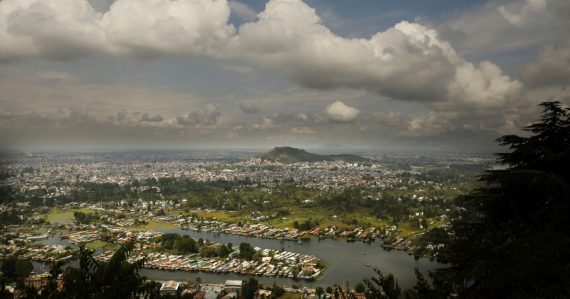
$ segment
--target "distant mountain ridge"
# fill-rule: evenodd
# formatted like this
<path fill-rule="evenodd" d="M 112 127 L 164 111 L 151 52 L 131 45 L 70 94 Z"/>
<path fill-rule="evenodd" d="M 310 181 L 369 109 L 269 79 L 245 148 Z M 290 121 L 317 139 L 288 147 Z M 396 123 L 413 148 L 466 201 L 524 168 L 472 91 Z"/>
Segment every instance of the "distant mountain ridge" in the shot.
<path fill-rule="evenodd" d="M 283 146 L 281 147 L 276 147 L 268 152 L 257 155 L 256 157 L 265 161 L 278 162 L 286 164 L 301 162 L 311 162 L 334 161 L 357 162 L 370 162 L 371 160 L 357 155 L 349 154 L 345 154 L 323 155 L 311 153 L 304 150 L 287 146 Z"/>

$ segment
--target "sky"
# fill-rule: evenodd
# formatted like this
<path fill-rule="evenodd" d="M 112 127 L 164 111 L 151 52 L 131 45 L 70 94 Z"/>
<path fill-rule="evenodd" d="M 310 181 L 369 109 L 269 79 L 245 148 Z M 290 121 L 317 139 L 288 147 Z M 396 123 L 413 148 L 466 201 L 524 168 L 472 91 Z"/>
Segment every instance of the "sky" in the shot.
<path fill-rule="evenodd" d="M 570 105 L 570 0 L 431 1 L 419 0 L 388 1 L 384 0 L 55 0 L 0 0 L 0 142 L 5 149 L 41 150 L 46 149 L 119 149 L 268 148 L 283 145 L 317 149 L 400 151 L 457 151 L 466 152 L 497 151 L 495 138 L 507 134 L 522 134 L 521 128 L 538 118 L 540 101 L 557 100 Z"/>

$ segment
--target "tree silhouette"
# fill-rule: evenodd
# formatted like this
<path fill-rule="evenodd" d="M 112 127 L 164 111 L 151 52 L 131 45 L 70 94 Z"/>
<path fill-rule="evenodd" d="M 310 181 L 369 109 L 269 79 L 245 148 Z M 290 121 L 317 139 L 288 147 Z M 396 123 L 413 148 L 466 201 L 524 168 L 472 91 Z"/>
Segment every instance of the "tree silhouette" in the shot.
<path fill-rule="evenodd" d="M 366 298 L 383 299 L 395 299 L 399 297 L 401 293 L 401 289 L 398 285 L 397 281 L 392 274 L 384 275 L 380 270 L 375 268 L 374 271 L 377 275 L 370 278 L 364 279 L 364 284 L 367 286 L 368 290 L 366 294 Z"/>
<path fill-rule="evenodd" d="M 545 102 L 540 104 L 544 110 L 540 121 L 525 127 L 528 136 L 507 135 L 498 139 L 500 144 L 509 148 L 510 152 L 499 154 L 499 162 L 505 165 L 505 169 L 487 171 L 481 178 L 483 186 L 469 194 L 458 199 L 457 203 L 460 208 L 454 217 L 452 223 L 455 234 L 449 248 L 449 259 L 451 267 L 438 271 L 437 276 L 453 284 L 453 290 L 448 284 L 448 294 L 455 291 L 462 297 L 471 298 L 570 298 L 570 235 L 568 231 L 570 222 L 570 110 L 557 102 Z"/>
<path fill-rule="evenodd" d="M 94 259 L 92 251 L 81 246 L 79 253 L 79 268 L 69 267 L 61 272 L 61 264 L 57 264 L 52 268 L 51 273 L 52 279 L 46 288 L 41 294 L 41 298 L 139 298 L 139 296 L 146 298 L 159 298 L 159 284 L 155 282 L 146 282 L 146 278 L 139 275 L 138 270 L 141 269 L 144 263 L 144 259 L 129 262 L 128 258 L 133 248 L 133 244 L 129 243 L 122 246 L 115 252 L 108 262 L 99 262 Z M 62 273 L 63 287 L 60 291 L 57 287 L 57 279 Z"/>

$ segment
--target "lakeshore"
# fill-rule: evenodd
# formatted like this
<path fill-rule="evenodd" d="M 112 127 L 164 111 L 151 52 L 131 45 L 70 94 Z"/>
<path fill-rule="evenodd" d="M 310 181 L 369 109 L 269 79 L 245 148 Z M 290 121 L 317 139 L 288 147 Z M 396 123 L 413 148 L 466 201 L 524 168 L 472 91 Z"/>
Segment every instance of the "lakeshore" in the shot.
<path fill-rule="evenodd" d="M 271 250 L 296 253 L 302 255 L 314 255 L 323 260 L 327 269 L 314 280 L 294 279 L 287 276 L 270 276 L 257 274 L 261 268 L 253 273 L 242 273 L 238 271 L 208 271 L 207 267 L 190 271 L 184 271 L 180 269 L 164 267 L 149 267 L 141 270 L 141 274 L 153 280 L 193 280 L 200 278 L 204 281 L 217 282 L 232 279 L 244 280 L 250 277 L 254 277 L 264 284 L 271 284 L 275 282 L 281 285 L 291 285 L 318 286 L 338 284 L 348 281 L 352 286 L 362 281 L 362 279 L 374 275 L 373 268 L 379 268 L 386 272 L 393 273 L 402 287 L 410 287 L 414 285 L 416 280 L 414 271 L 416 267 L 424 274 L 444 265 L 425 258 L 415 259 L 403 251 L 383 249 L 379 240 L 370 243 L 360 242 L 348 243 L 342 240 L 310 238 L 304 239 L 301 243 L 282 240 L 244 236 L 221 233 L 191 231 L 178 228 L 169 228 L 156 231 L 162 233 L 176 233 L 182 235 L 187 235 L 195 239 L 202 239 L 209 240 L 215 243 L 226 243 L 239 244 L 246 241 L 255 247 Z M 61 240 L 59 236 L 52 235 L 48 238 L 36 242 L 48 246 L 58 246 L 54 248 L 62 248 L 72 244 L 66 239 Z M 46 263 L 34 263 L 36 272 L 42 272 L 50 268 Z M 101 248 L 96 250 L 96 254 L 101 254 L 105 250 Z M 180 263 L 185 260 L 181 258 L 175 263 Z M 139 236 L 149 236 L 151 232 Z M 185 259 L 189 262 L 190 256 Z M 168 261 L 167 257 L 162 261 Z M 212 260 L 212 265 L 216 262 Z M 268 268 L 263 273 L 268 272 Z"/>

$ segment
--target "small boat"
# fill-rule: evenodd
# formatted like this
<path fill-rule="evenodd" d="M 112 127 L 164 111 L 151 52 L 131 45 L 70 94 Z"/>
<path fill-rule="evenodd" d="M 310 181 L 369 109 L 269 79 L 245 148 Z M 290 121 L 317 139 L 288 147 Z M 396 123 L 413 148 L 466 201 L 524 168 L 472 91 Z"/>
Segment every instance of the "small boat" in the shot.
<path fill-rule="evenodd" d="M 301 239 L 298 239 L 297 242 L 298 244 L 302 244 L 303 243 Z"/>
<path fill-rule="evenodd" d="M 367 262 L 366 267 L 370 267 L 370 263 L 369 265 Z"/>

